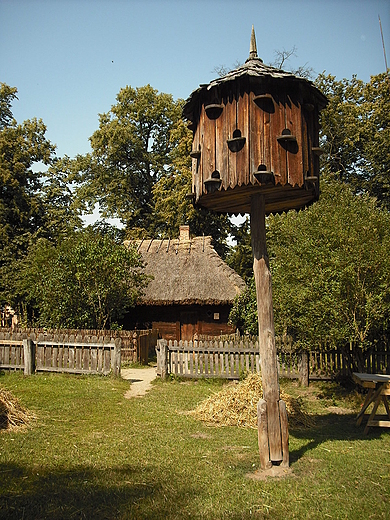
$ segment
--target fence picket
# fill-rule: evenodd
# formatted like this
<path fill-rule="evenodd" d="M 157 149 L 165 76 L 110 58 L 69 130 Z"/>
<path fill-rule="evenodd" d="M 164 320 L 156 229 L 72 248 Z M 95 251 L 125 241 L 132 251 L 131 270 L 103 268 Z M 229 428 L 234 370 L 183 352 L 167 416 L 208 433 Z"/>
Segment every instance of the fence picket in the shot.
<path fill-rule="evenodd" d="M 82 367 L 85 371 L 89 370 L 90 351 L 91 350 L 87 347 L 83 347 L 83 360 Z"/>
<path fill-rule="evenodd" d="M 104 361 L 103 374 L 107 374 L 110 372 L 111 360 L 111 353 L 109 349 L 104 348 Z"/>

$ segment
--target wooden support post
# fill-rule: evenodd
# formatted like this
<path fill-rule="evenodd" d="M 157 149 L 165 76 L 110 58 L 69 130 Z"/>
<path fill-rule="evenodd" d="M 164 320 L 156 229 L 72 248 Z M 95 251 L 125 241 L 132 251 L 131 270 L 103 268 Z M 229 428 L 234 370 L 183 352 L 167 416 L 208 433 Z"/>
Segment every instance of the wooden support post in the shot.
<path fill-rule="evenodd" d="M 263 397 L 266 402 L 268 434 L 269 459 L 272 463 L 279 464 L 283 461 L 288 459 L 288 448 L 287 454 L 283 454 L 282 447 L 282 437 L 279 402 L 280 397 L 278 376 L 277 357 L 275 342 L 271 275 L 266 244 L 265 213 L 265 195 L 257 194 L 251 198 L 251 233 L 252 249 L 254 258 L 253 267 L 256 288 L 259 330 L 259 347 L 263 392 Z M 286 422 L 284 436 L 287 440 L 283 447 L 288 446 L 288 427 Z M 261 460 L 265 460 L 268 453 L 261 456 Z M 262 442 L 262 449 L 265 449 Z"/>
<path fill-rule="evenodd" d="M 27 375 L 32 375 L 35 371 L 35 343 L 30 339 L 24 339 L 23 341 L 24 359 L 24 374 Z"/>
<path fill-rule="evenodd" d="M 268 432 L 267 409 L 267 402 L 263 399 L 258 401 L 257 407 L 258 429 L 258 443 L 259 447 L 261 470 L 269 469 L 272 467 L 272 463 L 269 458 Z"/>
<path fill-rule="evenodd" d="M 285 401 L 281 400 L 280 399 L 279 404 L 280 419 L 281 427 L 282 445 L 283 459 L 281 465 L 283 467 L 289 467 L 289 449 L 288 445 L 289 441 L 288 424 L 288 419 Z"/>

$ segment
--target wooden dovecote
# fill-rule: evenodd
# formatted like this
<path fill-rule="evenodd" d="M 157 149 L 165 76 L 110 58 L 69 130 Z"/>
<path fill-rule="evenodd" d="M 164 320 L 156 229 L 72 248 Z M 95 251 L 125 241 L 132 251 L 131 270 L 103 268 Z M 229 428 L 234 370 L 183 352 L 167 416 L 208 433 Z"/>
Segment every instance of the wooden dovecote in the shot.
<path fill-rule="evenodd" d="M 325 96 L 308 80 L 266 65 L 257 55 L 255 38 L 252 30 L 250 56 L 243 65 L 206 85 L 202 85 L 190 95 L 183 109 L 183 116 L 188 120 L 193 131 L 192 164 L 192 195 L 195 203 L 212 210 L 227 214 L 249 213 L 251 196 L 257 192 L 266 195 L 266 214 L 301 208 L 319 198 L 319 113 L 327 104 Z"/>
<path fill-rule="evenodd" d="M 192 164 L 192 196 L 195 203 L 216 212 L 232 214 L 250 213 L 254 279 L 256 288 L 259 331 L 259 346 L 263 393 L 263 397 L 258 404 L 258 434 L 261 468 L 267 471 L 274 466 L 289 467 L 288 422 L 285 403 L 280 398 L 275 341 L 271 274 L 267 250 L 265 218 L 266 214 L 302 208 L 318 199 L 319 192 L 319 111 L 327 105 L 326 97 L 308 80 L 265 65 L 257 55 L 255 36 L 253 26 L 249 57 L 245 64 L 224 76 L 200 87 L 191 94 L 183 109 L 183 116 L 189 121 L 193 131 Z"/>

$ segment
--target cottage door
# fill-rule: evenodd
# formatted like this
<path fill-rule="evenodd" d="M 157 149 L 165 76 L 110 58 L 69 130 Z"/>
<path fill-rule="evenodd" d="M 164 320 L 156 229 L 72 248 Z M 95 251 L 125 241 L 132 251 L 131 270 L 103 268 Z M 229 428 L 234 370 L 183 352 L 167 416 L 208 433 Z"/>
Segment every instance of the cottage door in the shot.
<path fill-rule="evenodd" d="M 198 312 L 180 312 L 180 340 L 192 340 L 195 333 L 198 333 Z"/>

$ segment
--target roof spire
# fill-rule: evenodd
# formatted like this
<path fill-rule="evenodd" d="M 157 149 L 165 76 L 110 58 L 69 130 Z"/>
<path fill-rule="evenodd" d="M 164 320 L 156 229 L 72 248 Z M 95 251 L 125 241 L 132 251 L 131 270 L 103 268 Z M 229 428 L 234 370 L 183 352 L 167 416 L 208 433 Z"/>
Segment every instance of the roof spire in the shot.
<path fill-rule="evenodd" d="M 249 57 L 247 61 L 248 61 L 252 59 L 257 59 L 261 61 L 262 63 L 262 60 L 258 57 L 257 50 L 256 40 L 254 28 L 254 25 L 252 25 L 251 37 L 250 44 L 250 48 Z"/>
<path fill-rule="evenodd" d="M 257 51 L 256 38 L 255 36 L 254 25 L 252 25 L 251 37 L 250 46 L 249 59 L 258 58 Z"/>

